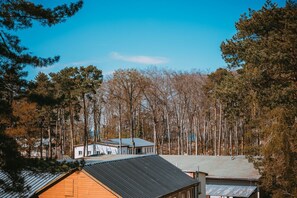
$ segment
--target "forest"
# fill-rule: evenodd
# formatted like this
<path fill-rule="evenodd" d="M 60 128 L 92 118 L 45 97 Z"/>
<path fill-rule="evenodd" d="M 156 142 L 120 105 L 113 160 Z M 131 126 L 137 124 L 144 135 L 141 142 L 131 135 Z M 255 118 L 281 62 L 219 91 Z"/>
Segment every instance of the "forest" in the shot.
<path fill-rule="evenodd" d="M 194 155 L 248 155 L 262 174 L 261 184 L 267 192 L 275 197 L 294 197 L 297 193 L 297 22 L 297 4 L 289 0 L 283 8 L 269 1 L 258 11 L 251 10 L 241 16 L 235 24 L 237 31 L 233 37 L 222 42 L 221 47 L 222 55 L 228 66 L 208 74 L 197 71 L 176 71 L 152 66 L 145 69 L 119 69 L 108 75 L 104 75 L 98 66 L 88 65 L 78 67 L 68 66 L 58 72 L 46 74 L 41 72 L 31 81 L 26 80 L 25 66 L 42 67 L 58 62 L 59 57 L 43 58 L 31 55 L 24 46 L 20 46 L 20 39 L 10 33 L 17 29 L 32 27 L 32 20 L 36 20 L 47 27 L 64 21 L 76 13 L 82 6 L 82 1 L 50 9 L 45 9 L 34 4 L 24 4 L 14 1 L 0 2 L 0 50 L 0 158 L 0 168 L 11 173 L 12 178 L 16 178 L 17 170 L 23 169 L 22 165 L 13 163 L 24 156 L 30 159 L 32 150 L 37 149 L 41 158 L 58 159 L 65 155 L 73 157 L 73 146 L 80 144 L 86 145 L 110 138 L 133 138 L 138 137 L 154 142 L 156 154 Z"/>

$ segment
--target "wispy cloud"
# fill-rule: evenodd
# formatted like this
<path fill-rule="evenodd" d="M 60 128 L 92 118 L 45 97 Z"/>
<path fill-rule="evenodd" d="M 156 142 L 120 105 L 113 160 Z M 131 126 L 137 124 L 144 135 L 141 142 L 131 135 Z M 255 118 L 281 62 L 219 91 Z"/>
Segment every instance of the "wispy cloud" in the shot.
<path fill-rule="evenodd" d="M 144 56 L 133 56 L 123 55 L 117 52 L 113 52 L 111 53 L 110 54 L 111 58 L 118 60 L 120 60 L 128 62 L 144 64 L 154 64 L 152 65 L 168 63 L 169 62 L 168 58 L 164 57 L 160 57 Z"/>

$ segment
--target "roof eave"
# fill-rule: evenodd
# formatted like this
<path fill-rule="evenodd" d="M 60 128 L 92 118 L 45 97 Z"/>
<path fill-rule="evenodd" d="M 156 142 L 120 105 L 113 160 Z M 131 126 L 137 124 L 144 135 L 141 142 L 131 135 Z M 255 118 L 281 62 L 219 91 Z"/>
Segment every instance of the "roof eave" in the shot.
<path fill-rule="evenodd" d="M 160 198 L 161 198 L 166 196 L 167 197 L 171 195 L 184 190 L 192 187 L 197 187 L 198 186 L 200 182 L 197 180 L 198 181 L 192 184 L 179 189 L 168 193 L 163 195 L 157 196 Z"/>
<path fill-rule="evenodd" d="M 260 178 L 261 177 L 253 178 L 246 178 L 232 177 L 228 177 L 220 176 L 222 177 L 218 176 L 208 176 L 210 175 L 206 176 L 206 179 L 219 179 L 234 180 L 253 181 L 258 182 Z"/>

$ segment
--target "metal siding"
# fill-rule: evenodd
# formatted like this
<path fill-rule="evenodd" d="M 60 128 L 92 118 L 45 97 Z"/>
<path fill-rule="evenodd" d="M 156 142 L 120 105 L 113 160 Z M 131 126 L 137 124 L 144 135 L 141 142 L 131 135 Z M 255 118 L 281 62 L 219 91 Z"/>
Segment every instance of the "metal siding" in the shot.
<path fill-rule="evenodd" d="M 99 181 L 121 196 L 126 197 L 159 197 L 179 190 L 186 187 L 196 184 L 198 181 L 189 177 L 180 170 L 165 160 L 158 156 L 154 155 L 145 156 L 112 161 L 103 162 L 84 167 L 83 169 Z"/>
<path fill-rule="evenodd" d="M 241 197 L 249 197 L 254 193 L 257 188 L 256 186 L 245 186 L 227 185 L 217 185 L 207 184 L 206 187 L 206 195 L 215 196 L 222 196 Z"/>

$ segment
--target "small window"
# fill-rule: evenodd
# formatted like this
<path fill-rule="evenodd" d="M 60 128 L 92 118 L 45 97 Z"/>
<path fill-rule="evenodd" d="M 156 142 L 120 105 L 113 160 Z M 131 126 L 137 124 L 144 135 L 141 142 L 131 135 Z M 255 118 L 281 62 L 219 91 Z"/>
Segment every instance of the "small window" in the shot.
<path fill-rule="evenodd" d="M 80 151 L 79 150 L 78 155 L 82 155 L 82 151 Z"/>

